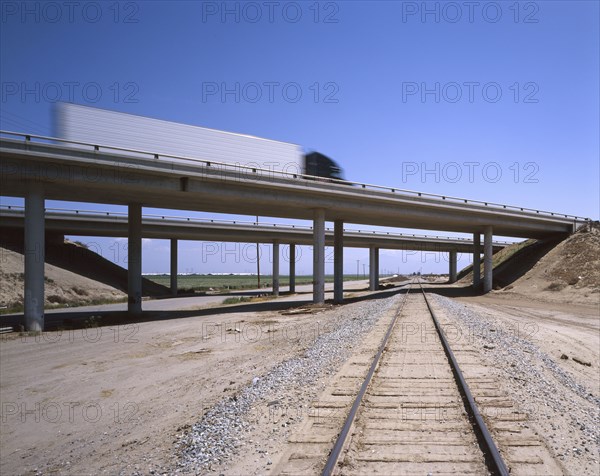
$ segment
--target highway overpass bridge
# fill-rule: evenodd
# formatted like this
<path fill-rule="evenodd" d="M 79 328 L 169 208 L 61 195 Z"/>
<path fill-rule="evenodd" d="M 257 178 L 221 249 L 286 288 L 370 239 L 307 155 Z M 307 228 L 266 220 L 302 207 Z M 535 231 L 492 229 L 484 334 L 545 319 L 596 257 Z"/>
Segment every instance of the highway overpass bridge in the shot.
<path fill-rule="evenodd" d="M 313 245 L 313 230 L 311 226 L 207 219 L 151 214 L 142 214 L 141 233 L 143 238 L 166 239 L 171 240 L 171 289 L 174 295 L 177 289 L 177 252 L 178 240 L 260 243 L 273 244 L 273 293 L 279 295 L 279 244 L 290 245 L 290 292 L 295 292 L 295 245 Z M 370 248 L 370 288 L 375 290 L 378 282 L 378 261 L 380 249 L 411 250 L 430 252 L 447 252 L 449 256 L 449 275 L 451 283 L 457 279 L 457 253 L 474 253 L 473 241 L 465 238 L 396 233 L 349 229 L 343 229 L 343 247 Z M 57 236 L 60 242 L 65 235 L 113 237 L 128 237 L 128 218 L 127 213 L 46 208 L 45 213 L 45 234 Z M 21 236 L 25 220 L 25 207 L 0 205 L 0 224 L 3 230 L 16 232 Z M 325 246 L 334 246 L 334 229 L 325 227 Z M 494 253 L 505 246 L 507 242 L 494 241 L 492 246 Z"/>
<path fill-rule="evenodd" d="M 342 300 L 342 263 L 344 240 L 343 224 L 347 223 L 473 233 L 474 267 L 480 266 L 480 235 L 484 233 L 484 293 L 492 289 L 492 235 L 539 238 L 569 233 L 585 222 L 584 218 L 563 214 L 351 182 L 339 181 L 167 155 L 45 137 L 0 131 L 0 184 L 4 195 L 25 197 L 25 250 L 44 250 L 44 200 L 48 199 L 128 205 L 129 274 L 129 312 L 141 313 L 141 263 L 142 207 L 254 215 L 313 220 L 312 239 L 314 250 L 313 273 L 314 277 L 313 294 L 315 303 L 324 301 L 324 249 L 326 241 L 325 221 L 334 221 L 334 294 L 336 301 Z M 28 330 L 43 329 L 43 261 L 25 254 L 25 319 Z"/>

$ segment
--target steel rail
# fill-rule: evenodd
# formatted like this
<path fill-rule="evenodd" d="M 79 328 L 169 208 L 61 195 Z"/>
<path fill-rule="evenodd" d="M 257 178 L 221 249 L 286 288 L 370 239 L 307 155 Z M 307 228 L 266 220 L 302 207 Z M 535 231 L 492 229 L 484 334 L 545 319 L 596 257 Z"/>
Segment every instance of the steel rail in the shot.
<path fill-rule="evenodd" d="M 467 383 L 436 316 L 428 300 L 420 280 L 419 285 L 433 321 L 453 373 L 466 410 L 475 433 L 480 447 L 484 455 L 488 468 L 492 475 L 505 476 L 509 476 L 509 471 L 485 423 Z"/>
<path fill-rule="evenodd" d="M 329 476 L 333 473 L 355 418 L 364 396 L 380 361 L 382 355 L 387 345 L 397 320 L 401 313 L 411 288 L 412 282 L 410 282 L 405 292 L 404 297 L 379 347 L 378 351 L 373 360 L 366 377 L 361 386 L 343 426 L 341 431 L 337 438 L 334 446 L 329 455 L 325 466 L 322 472 L 322 476 Z"/>
<path fill-rule="evenodd" d="M 509 470 L 504 462 L 494 441 L 483 419 L 442 329 L 428 300 L 420 280 L 418 283 L 433 321 L 454 376 L 467 413 L 490 473 L 495 476 L 509 476 Z M 354 401 L 350 411 L 331 451 L 321 475 L 326 476 L 331 476 L 335 469 L 349 434 L 362 401 L 383 354 L 396 323 L 402 311 L 412 283 L 410 283 L 405 294 L 404 298 L 387 330 L 377 353 Z"/>

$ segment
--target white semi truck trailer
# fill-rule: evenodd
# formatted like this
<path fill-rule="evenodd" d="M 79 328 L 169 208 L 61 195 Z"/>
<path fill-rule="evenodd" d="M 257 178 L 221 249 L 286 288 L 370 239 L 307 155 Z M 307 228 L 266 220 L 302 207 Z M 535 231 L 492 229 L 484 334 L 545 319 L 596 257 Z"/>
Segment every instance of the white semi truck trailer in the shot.
<path fill-rule="evenodd" d="M 267 170 L 339 179 L 343 179 L 340 167 L 332 160 L 316 151 L 305 155 L 299 145 L 262 138 L 151 118 L 69 103 L 56 103 L 55 108 L 55 137 L 67 140 L 148 152 L 154 154 L 176 156 L 213 162 L 244 166 Z"/>

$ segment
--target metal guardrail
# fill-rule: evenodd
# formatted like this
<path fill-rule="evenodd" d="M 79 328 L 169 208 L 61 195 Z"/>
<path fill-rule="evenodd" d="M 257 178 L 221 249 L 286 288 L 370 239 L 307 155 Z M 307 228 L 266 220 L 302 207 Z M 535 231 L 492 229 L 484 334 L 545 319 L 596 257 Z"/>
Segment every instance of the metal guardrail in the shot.
<path fill-rule="evenodd" d="M 148 214 L 143 214 L 142 219 L 146 218 L 159 221 L 175 221 L 185 223 L 210 223 L 230 225 L 232 224 L 261 227 L 270 227 L 282 229 L 296 229 L 313 230 L 312 226 L 305 225 L 285 224 L 261 223 L 254 221 L 226 220 L 218 220 L 206 218 L 201 218 Z M 368 230 L 361 230 L 344 228 L 343 232 L 358 233 L 366 235 L 386 236 L 402 238 L 413 238 L 434 239 L 441 240 L 471 242 L 469 238 L 434 235 L 396 233 Z M 128 214 L 124 212 L 115 212 L 58 208 L 45 208 L 46 214 L 69 215 L 83 217 L 112 217 L 122 219 L 126 219 Z M 24 207 L 13 205 L 0 205 L 0 215 L 2 210 L 15 211 L 24 213 Z M 492 244 L 499 245 L 508 245 L 514 243 L 506 241 L 498 241 L 494 240 Z M 330 227 L 326 227 L 325 231 L 335 231 Z"/>
<path fill-rule="evenodd" d="M 357 186 L 358 188 L 390 193 L 396 196 L 403 195 L 413 198 L 429 198 L 441 201 L 451 202 L 455 204 L 482 205 L 493 209 L 529 213 L 535 216 L 540 215 L 562 219 L 566 218 L 574 221 L 574 223 L 591 221 L 591 219 L 578 216 L 495 203 L 416 191 L 411 190 L 350 181 L 312 176 L 308 175 L 270 170 L 236 164 L 211 161 L 188 157 L 165 154 L 160 154 L 148 151 L 96 144 L 57 138 L 53 137 L 7 131 L 0 130 L 0 135 L 14 136 L 23 138 L 24 142 L 32 142 L 32 138 L 38 141 L 47 141 L 72 144 L 91 148 L 94 153 L 101 150 L 133 153 L 147 156 L 153 160 L 168 159 L 174 159 L 208 167 L 218 166 L 233 172 L 243 170 L 259 178 L 261 173 L 272 176 L 276 175 L 283 178 L 296 180 L 301 179 L 313 182 L 323 182 Z"/>

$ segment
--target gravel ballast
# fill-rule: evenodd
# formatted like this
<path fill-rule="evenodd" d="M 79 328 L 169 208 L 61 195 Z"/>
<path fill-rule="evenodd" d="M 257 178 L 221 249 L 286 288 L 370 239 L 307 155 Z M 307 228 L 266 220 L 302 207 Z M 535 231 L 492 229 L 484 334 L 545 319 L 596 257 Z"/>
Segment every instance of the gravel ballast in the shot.
<path fill-rule="evenodd" d="M 377 321 L 397 302 L 398 297 L 379 299 L 351 304 L 318 314 L 315 318 L 325 322 L 331 331 L 317 337 L 303 355 L 286 360 L 278 364 L 267 373 L 253 378 L 251 383 L 235 395 L 222 400 L 212 407 L 192 426 L 190 431 L 181 436 L 177 444 L 180 457 L 176 472 L 200 472 L 225 466 L 244 447 L 258 444 L 251 439 L 257 416 L 255 408 L 263 402 L 273 403 L 294 401 L 294 406 L 305 408 L 283 423 L 282 427 L 299 422 L 310 411 L 309 404 L 323 385 L 323 378 L 334 373 L 351 354 L 353 349 L 372 328 Z M 266 450 L 258 448 L 258 452 L 264 457 Z"/>
<path fill-rule="evenodd" d="M 507 323 L 486 312 L 485 316 L 463 304 L 435 294 L 431 294 L 435 304 L 445 309 L 448 315 L 461 330 L 462 337 L 468 338 L 474 347 L 483 349 L 482 356 L 504 375 L 502 381 L 515 401 L 526 404 L 531 418 L 538 425 L 548 444 L 558 458 L 569 467 L 569 460 L 574 458 L 587 470 L 598 471 L 598 450 L 600 443 L 600 398 L 550 356 L 535 343 L 536 326 L 507 328 Z"/>

